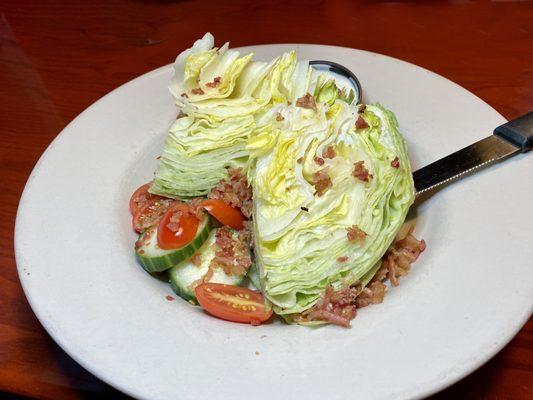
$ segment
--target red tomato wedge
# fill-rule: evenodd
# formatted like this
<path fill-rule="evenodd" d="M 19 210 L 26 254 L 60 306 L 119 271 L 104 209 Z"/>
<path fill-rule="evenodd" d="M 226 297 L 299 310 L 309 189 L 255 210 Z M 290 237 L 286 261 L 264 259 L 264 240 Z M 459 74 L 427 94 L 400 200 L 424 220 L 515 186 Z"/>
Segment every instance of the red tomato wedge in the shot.
<path fill-rule="evenodd" d="M 180 248 L 191 242 L 194 238 L 199 227 L 200 221 L 197 217 L 189 212 L 190 210 L 186 204 L 179 203 L 172 206 L 172 208 L 167 211 L 159 223 L 157 239 L 159 247 L 167 250 Z"/>
<path fill-rule="evenodd" d="M 216 199 L 209 199 L 202 202 L 202 204 L 205 210 L 221 223 L 234 229 L 239 230 L 243 229 L 243 223 L 245 220 L 244 216 L 240 210 L 231 206 L 227 203 L 222 200 Z"/>
<path fill-rule="evenodd" d="M 131 214 L 134 215 L 147 203 L 150 201 L 164 198 L 161 196 L 155 195 L 148 192 L 148 191 L 152 183 L 153 182 L 149 182 L 139 187 L 133 194 L 130 199 L 129 206 Z"/>
<path fill-rule="evenodd" d="M 161 198 L 150 200 L 144 203 L 138 208 L 133 216 L 132 225 L 134 230 L 140 233 L 154 225 L 156 225 L 171 206 L 176 202 L 171 199 Z"/>
<path fill-rule="evenodd" d="M 203 308 L 209 313 L 219 318 L 230 321 L 244 323 L 259 324 L 269 319 L 272 316 L 273 310 L 266 311 L 264 301 L 264 297 L 258 292 L 242 287 L 213 283 L 205 283 L 198 285 L 195 289 L 195 293 L 198 301 Z"/>

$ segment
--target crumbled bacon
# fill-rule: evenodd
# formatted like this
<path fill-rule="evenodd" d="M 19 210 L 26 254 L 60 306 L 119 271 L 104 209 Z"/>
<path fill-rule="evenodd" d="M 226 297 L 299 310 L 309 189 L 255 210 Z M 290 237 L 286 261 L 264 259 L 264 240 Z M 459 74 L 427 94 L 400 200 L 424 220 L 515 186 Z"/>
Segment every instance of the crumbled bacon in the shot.
<path fill-rule="evenodd" d="M 320 166 L 324 165 L 325 162 L 324 159 L 319 157 L 315 156 L 313 159 L 316 164 Z"/>
<path fill-rule="evenodd" d="M 143 205 L 134 227 L 137 232 L 142 232 L 151 227 L 159 223 L 163 216 L 172 206 L 175 202 L 175 200 L 163 198 L 159 198 L 154 200 L 149 201 Z"/>
<path fill-rule="evenodd" d="M 215 245 L 216 247 L 215 256 L 211 262 L 211 267 L 221 267 L 227 275 L 245 275 L 248 269 L 251 265 L 251 259 L 247 248 L 248 244 L 248 237 L 249 233 L 245 232 L 241 232 L 236 240 L 233 239 L 231 231 L 228 227 L 224 226 L 217 230 Z"/>
<path fill-rule="evenodd" d="M 391 166 L 394 168 L 399 168 L 400 166 L 399 160 L 397 156 L 391 161 Z"/>
<path fill-rule="evenodd" d="M 167 228 L 172 232 L 178 232 L 180 228 L 180 224 L 179 223 L 184 214 L 184 211 L 180 210 L 175 210 L 172 214 L 167 225 Z"/>
<path fill-rule="evenodd" d="M 359 308 L 365 307 L 372 304 L 379 304 L 383 302 L 386 292 L 387 288 L 385 284 L 376 280 L 363 289 L 356 299 L 356 306 Z"/>
<path fill-rule="evenodd" d="M 426 245 L 424 240 L 418 240 L 409 233 L 405 238 L 397 241 L 382 258 L 382 264 L 380 269 L 374 279 L 376 280 L 382 280 L 386 276 L 390 281 L 393 286 L 398 286 L 399 282 L 398 278 L 404 276 L 409 272 L 411 264 L 417 260 L 421 252 L 425 251 Z"/>
<path fill-rule="evenodd" d="M 308 310 L 304 311 L 301 316 L 301 321 L 323 321 L 346 327 L 350 327 L 350 322 L 356 315 L 356 307 L 355 302 L 358 292 L 358 286 L 351 286 L 339 291 L 334 291 L 333 287 L 329 285 L 316 304 Z"/>
<path fill-rule="evenodd" d="M 330 188 L 332 184 L 331 180 L 325 168 L 314 173 L 313 178 L 313 186 L 314 184 L 316 190 L 316 194 L 320 197 L 324 194 L 326 190 Z"/>
<path fill-rule="evenodd" d="M 181 94 L 181 97 L 188 98 L 189 97 L 185 92 Z"/>
<path fill-rule="evenodd" d="M 282 114 L 278 112 L 276 115 L 276 121 L 280 122 L 284 120 L 285 118 L 281 115 Z"/>
<path fill-rule="evenodd" d="M 342 256 L 337 258 L 337 262 L 342 263 L 344 263 L 348 261 L 350 259 L 346 256 Z"/>
<path fill-rule="evenodd" d="M 246 238 L 248 242 L 250 249 L 253 249 L 254 246 L 253 241 L 253 234 L 252 236 L 253 228 L 253 221 L 251 220 L 247 220 L 243 222 L 243 230 L 240 231 L 240 233 L 246 233 L 247 237 Z"/>
<path fill-rule="evenodd" d="M 296 106 L 299 107 L 309 109 L 316 111 L 317 109 L 316 103 L 314 98 L 310 93 L 306 93 L 303 97 L 298 98 L 296 101 Z"/>
<path fill-rule="evenodd" d="M 303 162 L 303 157 L 299 157 L 297 160 L 297 163 L 300 164 Z"/>
<path fill-rule="evenodd" d="M 329 159 L 333 159 L 336 155 L 336 153 L 332 146 L 328 146 L 326 150 L 323 153 L 323 157 Z"/>
<path fill-rule="evenodd" d="M 349 241 L 362 241 L 366 238 L 367 234 L 367 233 L 362 230 L 356 225 L 352 225 L 351 227 L 347 228 L 347 237 Z"/>
<path fill-rule="evenodd" d="M 176 299 L 172 296 L 168 295 L 165 297 L 167 301 L 172 301 Z"/>
<path fill-rule="evenodd" d="M 364 161 L 359 161 L 355 163 L 354 164 L 354 168 L 352 172 L 352 176 L 364 182 L 369 182 L 370 178 L 372 178 L 372 175 L 370 174 L 368 169 L 364 166 Z"/>
<path fill-rule="evenodd" d="M 240 208 L 241 211 L 246 218 L 250 218 L 252 213 L 252 190 L 246 178 L 242 173 L 242 168 L 232 169 L 234 168 L 228 168 L 228 179 L 222 179 L 217 186 L 211 189 L 208 198 L 213 199 L 220 199 L 231 205 L 233 207 Z"/>
<path fill-rule="evenodd" d="M 363 114 L 366 110 L 366 105 L 364 104 L 360 104 L 358 107 L 358 112 L 359 114 Z"/>
<path fill-rule="evenodd" d="M 200 88 L 196 88 L 191 90 L 191 93 L 195 95 L 203 95 L 204 93 L 204 91 Z"/>
<path fill-rule="evenodd" d="M 355 125 L 356 129 L 365 129 L 369 127 L 368 123 L 366 121 L 363 117 L 359 115 L 357 120 L 356 121 Z"/>
<path fill-rule="evenodd" d="M 212 88 L 214 88 L 219 85 L 221 81 L 221 76 L 220 78 L 219 76 L 214 78 L 213 82 L 210 82 L 206 83 L 206 86 Z"/>
<path fill-rule="evenodd" d="M 204 199 L 202 198 L 194 198 L 188 203 L 189 207 L 189 210 L 191 214 L 196 216 L 199 219 L 201 219 L 203 215 L 204 211 L 203 204 L 202 206 Z"/>

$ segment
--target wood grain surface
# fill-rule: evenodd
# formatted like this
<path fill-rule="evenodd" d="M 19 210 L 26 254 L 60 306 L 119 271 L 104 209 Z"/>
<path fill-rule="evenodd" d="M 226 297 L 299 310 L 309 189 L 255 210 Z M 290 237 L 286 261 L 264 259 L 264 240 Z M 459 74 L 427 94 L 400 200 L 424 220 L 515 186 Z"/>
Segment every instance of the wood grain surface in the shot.
<path fill-rule="evenodd" d="M 231 40 L 233 46 L 287 42 L 338 45 L 373 51 L 412 62 L 451 79 L 474 93 L 510 120 L 533 109 L 533 3 L 526 1 L 322 1 L 315 0 L 229 1 L 44 1 L 2 0 L 0 6 L 0 367 L 0 398 L 23 396 L 48 399 L 124 398 L 120 394 L 85 371 L 54 344 L 32 313 L 19 283 L 14 256 L 13 234 L 18 201 L 31 170 L 46 147 L 75 116 L 107 92 L 135 77 L 172 61 L 178 53 L 208 30 L 220 41 Z M 533 322 L 531 318 L 513 341 L 492 360 L 468 377 L 433 398 L 438 399 L 533 399 Z"/>

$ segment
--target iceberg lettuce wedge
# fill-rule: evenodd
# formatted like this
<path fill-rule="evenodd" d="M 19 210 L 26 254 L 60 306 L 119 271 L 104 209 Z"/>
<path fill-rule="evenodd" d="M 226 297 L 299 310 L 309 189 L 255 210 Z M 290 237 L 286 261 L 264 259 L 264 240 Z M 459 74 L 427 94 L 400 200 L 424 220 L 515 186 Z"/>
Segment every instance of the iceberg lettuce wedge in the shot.
<path fill-rule="evenodd" d="M 368 105 L 362 117 L 370 125 L 364 129 L 355 129 L 355 122 L 359 116 L 355 108 L 336 99 L 331 107 L 320 103 L 316 112 L 309 110 L 314 115 L 293 117 L 286 126 L 279 125 L 276 144 L 270 151 L 254 156 L 254 234 L 256 256 L 265 295 L 273 302 L 277 314 L 292 314 L 301 312 L 311 307 L 330 283 L 336 290 L 358 282 L 366 284 L 375 271 L 380 260 L 403 223 L 409 207 L 414 199 L 414 189 L 406 147 L 393 114 L 379 105 Z M 332 185 L 321 196 L 317 194 L 313 180 L 319 170 L 326 173 Z M 367 181 L 354 177 L 354 165 L 362 161 L 371 176 Z M 348 240 L 347 231 L 354 226 L 366 233 L 364 240 Z M 325 158 L 328 149 L 333 149 L 334 157 Z M 400 167 L 394 167 L 396 156 Z M 345 257 L 349 259 L 339 263 Z"/>

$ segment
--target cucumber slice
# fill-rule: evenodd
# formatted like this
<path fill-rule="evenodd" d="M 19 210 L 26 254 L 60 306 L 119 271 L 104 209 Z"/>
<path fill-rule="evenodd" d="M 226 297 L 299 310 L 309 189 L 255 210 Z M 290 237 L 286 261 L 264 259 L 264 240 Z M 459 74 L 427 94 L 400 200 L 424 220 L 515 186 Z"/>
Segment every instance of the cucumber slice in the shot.
<path fill-rule="evenodd" d="M 203 277 L 207 272 L 212 259 L 215 257 L 215 250 L 213 245 L 216 241 L 216 235 L 217 227 L 211 231 L 208 239 L 198 252 L 201 258 L 201 263 L 198 267 L 189 260 L 183 262 L 175 266 L 169 270 L 169 276 L 171 285 L 175 293 L 187 301 L 195 301 L 196 299 L 193 285 Z M 209 281 L 211 283 L 219 283 L 237 286 L 243 282 L 245 276 L 228 275 L 220 268 L 214 268 L 213 275 Z M 232 234 L 235 239 L 238 234 L 235 230 Z"/>
<path fill-rule="evenodd" d="M 212 226 L 211 220 L 209 216 L 205 214 L 198 228 L 195 238 L 187 245 L 178 249 L 166 250 L 160 248 L 157 243 L 157 225 L 149 229 L 140 236 L 139 240 L 144 243 L 140 247 L 136 249 L 136 256 L 140 263 L 147 272 L 151 273 L 164 271 L 169 269 L 183 261 L 189 259 L 204 243 L 208 239 Z"/>

